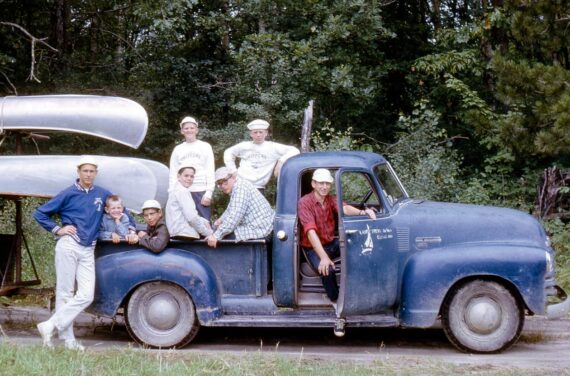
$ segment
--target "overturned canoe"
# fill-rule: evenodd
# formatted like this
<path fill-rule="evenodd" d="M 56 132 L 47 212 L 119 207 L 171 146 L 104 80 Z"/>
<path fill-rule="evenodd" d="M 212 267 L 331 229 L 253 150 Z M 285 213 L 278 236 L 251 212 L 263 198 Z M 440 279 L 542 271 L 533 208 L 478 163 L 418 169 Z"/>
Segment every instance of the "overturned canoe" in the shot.
<path fill-rule="evenodd" d="M 80 133 L 98 137 L 136 148 L 143 142 L 148 126 L 148 115 L 142 106 L 131 100 L 118 97 L 83 95 L 49 95 L 47 96 L 10 96 L 0 98 L 0 134 L 8 130 L 15 130 L 34 131 L 39 133 L 59 131 Z"/>
<path fill-rule="evenodd" d="M 11 196 L 52 197 L 73 183 L 77 177 L 77 166 L 80 156 L 0 156 L 0 196 Z M 126 207 L 136 212 L 140 211 L 143 201 L 150 199 L 156 199 L 164 206 L 168 196 L 167 190 L 169 175 L 169 171 L 166 166 L 158 162 L 143 159 L 124 157 L 94 156 L 98 164 L 98 174 L 94 183 L 103 187 L 122 198 Z"/>

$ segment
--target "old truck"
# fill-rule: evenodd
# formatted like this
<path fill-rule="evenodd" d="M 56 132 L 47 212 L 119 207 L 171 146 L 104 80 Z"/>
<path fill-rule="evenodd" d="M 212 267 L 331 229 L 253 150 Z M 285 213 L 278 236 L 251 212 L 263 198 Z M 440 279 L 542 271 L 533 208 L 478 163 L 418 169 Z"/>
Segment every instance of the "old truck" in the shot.
<path fill-rule="evenodd" d="M 546 315 L 551 318 L 567 315 L 570 305 L 565 293 L 555 282 L 554 254 L 543 227 L 530 215 L 511 209 L 424 201 L 410 199 L 390 165 L 381 155 L 365 152 L 325 152 L 301 154 L 288 160 L 283 166 L 277 189 L 276 214 L 272 240 L 222 241 L 218 248 L 209 248 L 204 241 L 173 239 L 166 250 L 158 255 L 134 245 L 99 242 L 96 251 L 97 286 L 95 300 L 89 311 L 104 316 L 124 315 L 128 331 L 140 343 L 154 347 L 182 347 L 192 341 L 201 326 L 298 327 L 337 327 L 342 335 L 344 327 L 401 327 L 428 328 L 440 323 L 452 344 L 462 351 L 481 353 L 499 352 L 511 346 L 519 337 L 526 315 Z M 306 260 L 299 245 L 300 231 L 297 215 L 297 202 L 302 195 L 311 191 L 311 174 L 317 168 L 326 168 L 334 172 L 335 180 L 333 188 L 338 200 L 362 208 L 374 208 L 378 218 L 339 215 L 337 219 L 341 256 L 336 262 L 340 294 L 337 304 L 333 306 L 324 293 L 319 276 Z"/>
<path fill-rule="evenodd" d="M 554 254 L 543 227 L 529 215 L 510 209 L 430 202 L 410 198 L 387 161 L 382 156 L 363 152 L 330 152 L 326 153 L 306 153 L 289 159 L 282 168 L 277 190 L 276 213 L 272 240 L 222 241 L 215 250 L 201 240 L 173 239 L 165 251 L 157 255 L 134 245 L 99 242 L 96 249 L 97 294 L 89 311 L 104 316 L 124 315 L 128 330 L 138 342 L 155 347 L 183 347 L 193 339 L 201 326 L 335 327 L 340 335 L 346 327 L 406 327 L 425 328 L 440 324 L 450 341 L 460 350 L 481 353 L 499 352 L 511 346 L 519 337 L 526 315 L 546 315 L 551 318 L 567 316 L 570 301 L 555 281 Z M 17 155 L 23 140 L 54 132 L 71 132 L 100 138 L 136 148 L 144 140 L 148 123 L 146 112 L 139 104 L 123 98 L 76 95 L 51 96 L 5 97 L 0 99 L 0 147 L 7 136 L 15 138 Z M 76 176 L 76 156 L 7 156 L 0 156 L 0 200 L 15 201 L 16 233 L 0 235 L 0 294 L 7 294 L 39 282 L 22 280 L 21 245 L 27 245 L 23 234 L 21 200 L 25 197 L 50 197 L 69 185 Z M 317 168 L 329 168 L 335 175 L 334 189 L 337 199 L 362 209 L 366 207 L 375 209 L 378 218 L 339 215 L 337 222 L 341 256 L 336 262 L 340 296 L 336 305 L 332 305 L 324 293 L 319 276 L 307 262 L 299 245 L 300 231 L 297 215 L 297 202 L 301 196 L 311 191 L 311 174 Z M 168 168 L 159 162 L 125 157 L 98 156 L 100 166 L 97 183 L 122 196 L 128 207 L 139 208 L 144 199 L 154 198 L 165 204 Z"/>

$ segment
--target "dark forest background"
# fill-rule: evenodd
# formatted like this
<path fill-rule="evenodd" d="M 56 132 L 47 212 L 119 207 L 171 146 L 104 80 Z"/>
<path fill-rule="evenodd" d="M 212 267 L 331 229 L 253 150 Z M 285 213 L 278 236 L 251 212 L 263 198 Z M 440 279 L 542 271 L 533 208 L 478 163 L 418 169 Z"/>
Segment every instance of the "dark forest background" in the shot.
<path fill-rule="evenodd" d="M 166 163 L 175 144 L 181 141 L 178 123 L 183 116 L 192 115 L 201 122 L 201 138 L 210 142 L 220 163 L 222 150 L 247 136 L 244 124 L 257 117 L 270 120 L 273 139 L 299 146 L 304 108 L 314 99 L 313 149 L 362 149 L 383 153 L 392 163 L 410 193 L 417 198 L 506 206 L 532 213 L 543 219 L 557 249 L 563 278 L 570 279 L 570 237 L 565 194 L 570 191 L 563 179 L 556 188 L 553 209 L 543 214 L 536 206 L 544 169 L 556 166 L 563 172 L 570 163 L 570 2 L 565 0 L 503 1 L 436 0 L 384 1 L 362 0 L 89 0 L 0 0 L 0 96 L 68 93 L 124 96 L 142 103 L 150 117 L 149 134 L 137 151 L 84 136 L 54 135 L 49 142 L 24 144 L 26 154 L 70 154 L 91 153 L 141 156 Z M 6 139 L 0 146 L 0 154 L 14 153 L 13 141 Z"/>

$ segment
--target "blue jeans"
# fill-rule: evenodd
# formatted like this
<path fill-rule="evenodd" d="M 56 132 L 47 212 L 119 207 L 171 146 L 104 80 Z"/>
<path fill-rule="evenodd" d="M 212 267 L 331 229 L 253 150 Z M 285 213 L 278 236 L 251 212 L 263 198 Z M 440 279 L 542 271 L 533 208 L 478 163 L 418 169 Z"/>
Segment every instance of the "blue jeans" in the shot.
<path fill-rule="evenodd" d="M 338 298 L 339 290 L 336 280 L 336 273 L 333 267 L 329 267 L 329 272 L 328 276 L 321 275 L 321 279 L 325 290 L 328 297 L 332 302 L 336 302 Z M 340 256 L 340 252 L 339 243 L 337 239 L 330 243 L 326 245 L 322 245 L 325 251 L 331 260 Z M 306 254 L 310 262 L 315 270 L 319 270 L 318 269 L 320 262 L 320 258 L 316 252 L 311 248 L 304 248 Z"/>
<path fill-rule="evenodd" d="M 201 191 L 203 192 L 191 192 L 192 197 L 195 203 L 196 209 L 199 215 L 200 216 L 208 220 L 209 222 L 211 219 L 211 207 L 209 206 L 202 206 L 201 202 L 203 195 L 204 197 L 205 191 Z"/>

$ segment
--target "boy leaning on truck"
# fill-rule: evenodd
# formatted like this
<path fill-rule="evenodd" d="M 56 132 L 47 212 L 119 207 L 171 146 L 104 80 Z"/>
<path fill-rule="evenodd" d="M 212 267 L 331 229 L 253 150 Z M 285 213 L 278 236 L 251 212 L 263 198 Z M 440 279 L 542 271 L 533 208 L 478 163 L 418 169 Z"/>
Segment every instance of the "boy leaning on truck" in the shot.
<path fill-rule="evenodd" d="M 313 174 L 311 183 L 313 190 L 301 198 L 298 204 L 298 213 L 299 221 L 302 227 L 301 242 L 309 261 L 321 276 L 323 286 L 329 299 L 334 303 L 338 298 L 339 289 L 337 285 L 333 259 L 340 256 L 340 250 L 338 241 L 335 237 L 336 218 L 338 217 L 338 205 L 336 197 L 329 194 L 334 180 L 329 170 L 325 169 L 316 169 Z M 375 211 L 369 208 L 362 210 L 343 203 L 343 213 L 348 216 L 367 215 L 372 219 L 376 218 Z"/>
<path fill-rule="evenodd" d="M 45 229 L 53 233 L 58 238 L 55 249 L 56 291 L 56 311 L 48 320 L 38 324 L 37 328 L 42 337 L 44 346 L 52 347 L 52 336 L 56 330 L 68 349 L 83 350 L 84 348 L 75 338 L 73 330 L 73 323 L 76 317 L 93 302 L 95 285 L 95 271 L 94 250 L 99 230 L 100 222 L 104 212 L 103 208 L 106 198 L 110 195 L 109 191 L 93 184 L 97 174 L 98 162 L 91 156 L 83 156 L 79 161 L 77 167 L 78 178 L 75 183 L 38 208 L 33 215 L 36 221 Z M 52 217 L 57 214 L 61 219 L 61 225 L 57 224 Z"/>
<path fill-rule="evenodd" d="M 125 212 L 124 206 L 120 197 L 116 195 L 111 195 L 106 199 L 105 206 L 105 213 L 102 219 L 98 239 L 101 240 L 110 240 L 114 243 L 118 243 L 122 240 L 126 240 L 130 243 L 135 243 L 136 229 L 131 223 L 129 217 Z"/>

